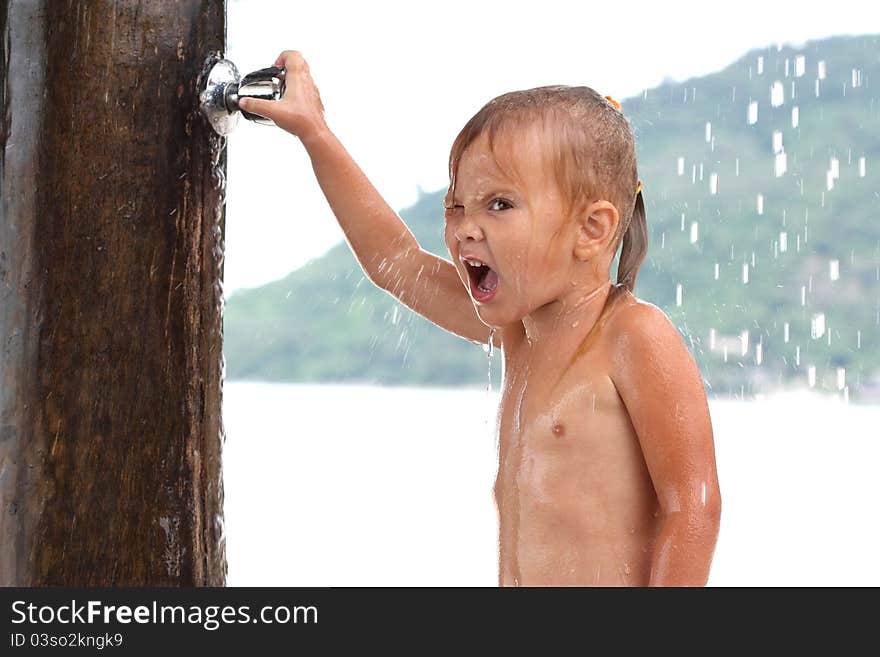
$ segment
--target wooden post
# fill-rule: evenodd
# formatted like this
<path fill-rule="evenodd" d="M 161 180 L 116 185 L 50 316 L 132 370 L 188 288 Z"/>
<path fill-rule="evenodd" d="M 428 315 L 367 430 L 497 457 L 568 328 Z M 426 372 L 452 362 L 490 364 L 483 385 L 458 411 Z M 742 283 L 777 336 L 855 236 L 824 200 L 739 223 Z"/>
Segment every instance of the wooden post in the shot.
<path fill-rule="evenodd" d="M 0 101 L 0 356 L 0 586 L 222 586 L 226 575 L 221 467 L 222 340 L 225 141 L 215 136 L 198 111 L 198 85 L 205 60 L 225 47 L 225 0 L 0 0 Z"/>

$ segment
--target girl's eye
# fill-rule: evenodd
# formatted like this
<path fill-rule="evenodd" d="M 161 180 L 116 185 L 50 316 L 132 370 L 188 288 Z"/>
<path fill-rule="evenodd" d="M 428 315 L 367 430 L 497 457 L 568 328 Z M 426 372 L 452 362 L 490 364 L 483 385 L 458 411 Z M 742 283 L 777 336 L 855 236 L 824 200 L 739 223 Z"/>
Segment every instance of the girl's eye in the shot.
<path fill-rule="evenodd" d="M 490 209 L 499 210 L 509 209 L 513 207 L 511 203 L 505 199 L 499 197 L 493 200 L 490 204 Z M 446 216 L 453 214 L 461 210 L 465 206 L 459 205 L 455 205 L 453 206 L 444 206 Z M 500 208 L 496 207 L 496 203 L 500 203 L 504 205 Z"/>

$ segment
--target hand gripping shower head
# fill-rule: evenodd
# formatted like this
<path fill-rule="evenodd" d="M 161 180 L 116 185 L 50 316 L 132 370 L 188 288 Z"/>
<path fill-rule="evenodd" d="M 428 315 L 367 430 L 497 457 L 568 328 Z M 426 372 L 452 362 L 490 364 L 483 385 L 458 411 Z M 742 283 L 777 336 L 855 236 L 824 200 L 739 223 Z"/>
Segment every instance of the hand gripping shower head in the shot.
<path fill-rule="evenodd" d="M 247 120 L 266 125 L 275 125 L 270 119 L 242 110 L 239 106 L 239 99 L 247 97 L 268 100 L 281 100 L 285 90 L 285 68 L 269 67 L 255 71 L 241 78 L 237 69 L 231 61 L 219 58 L 211 67 L 204 86 L 200 93 L 200 108 L 215 131 L 221 135 L 229 134 L 237 125 L 239 114 L 243 115 Z"/>

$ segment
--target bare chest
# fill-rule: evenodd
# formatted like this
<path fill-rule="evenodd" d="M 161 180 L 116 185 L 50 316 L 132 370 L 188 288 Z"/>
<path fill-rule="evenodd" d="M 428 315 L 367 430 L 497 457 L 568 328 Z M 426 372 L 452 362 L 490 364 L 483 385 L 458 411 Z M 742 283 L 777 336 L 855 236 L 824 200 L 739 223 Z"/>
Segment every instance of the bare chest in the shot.
<path fill-rule="evenodd" d="M 506 365 L 506 375 L 499 408 L 499 433 L 503 443 L 509 446 L 529 443 L 536 447 L 543 445 L 549 449 L 563 448 L 577 437 L 581 445 L 589 441 L 589 437 L 617 427 L 626 416 L 626 411 L 612 381 L 607 366 L 598 358 L 586 356 L 567 369 L 539 359 L 509 359 Z"/>
<path fill-rule="evenodd" d="M 575 363 L 563 366 L 541 357 L 508 358 L 498 417 L 498 471 L 495 489 L 514 486 L 523 493 L 552 481 L 567 482 L 566 486 L 614 487 L 627 480 L 643 467 L 637 438 L 625 406 L 613 383 L 609 366 L 600 349 L 594 354 L 582 355 Z"/>

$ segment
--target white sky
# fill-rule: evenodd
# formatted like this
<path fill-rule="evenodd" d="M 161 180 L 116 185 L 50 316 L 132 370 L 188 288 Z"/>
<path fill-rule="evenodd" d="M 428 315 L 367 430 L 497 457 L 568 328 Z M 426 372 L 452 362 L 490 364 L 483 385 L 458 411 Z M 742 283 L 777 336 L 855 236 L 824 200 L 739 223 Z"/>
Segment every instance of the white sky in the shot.
<path fill-rule="evenodd" d="M 679 81 L 719 70 L 754 48 L 784 43 L 794 45 L 830 35 L 880 33 L 880 14 L 866 1 L 839 0 L 829 5 L 787 1 L 734 0 L 722 3 L 668 0 L 661 3 L 638 3 L 543 0 L 441 0 L 437 2 L 228 0 L 228 56 L 243 74 L 272 64 L 282 49 L 302 51 L 320 91 L 328 124 L 392 208 L 398 211 L 416 202 L 419 186 L 430 192 L 446 187 L 449 149 L 460 129 L 483 104 L 503 92 L 552 84 L 586 85 L 622 101 L 669 78 Z M 296 138 L 278 129 L 242 121 L 228 139 L 228 180 L 225 277 L 225 293 L 279 279 L 344 238 L 314 176 L 308 156 Z M 443 218 L 438 206 L 438 230 Z"/>

